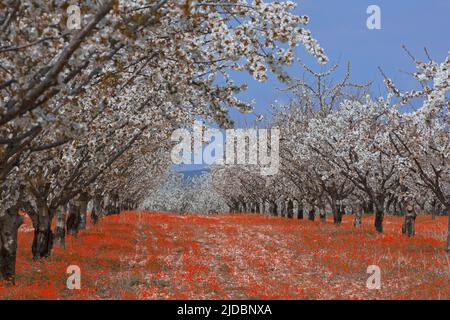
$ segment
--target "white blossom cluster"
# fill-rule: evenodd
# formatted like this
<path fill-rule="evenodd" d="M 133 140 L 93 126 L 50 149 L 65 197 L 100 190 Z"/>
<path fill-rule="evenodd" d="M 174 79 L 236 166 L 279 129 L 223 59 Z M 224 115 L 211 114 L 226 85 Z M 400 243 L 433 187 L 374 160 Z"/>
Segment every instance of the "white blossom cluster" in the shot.
<path fill-rule="evenodd" d="M 220 194 L 214 191 L 211 173 L 206 171 L 198 175 L 189 177 L 182 174 L 174 174 L 161 185 L 156 188 L 150 189 L 146 189 L 146 195 L 145 199 L 141 205 L 142 209 L 155 212 L 193 213 L 201 213 L 205 214 L 218 213 L 223 213 L 228 211 L 228 206 Z"/>

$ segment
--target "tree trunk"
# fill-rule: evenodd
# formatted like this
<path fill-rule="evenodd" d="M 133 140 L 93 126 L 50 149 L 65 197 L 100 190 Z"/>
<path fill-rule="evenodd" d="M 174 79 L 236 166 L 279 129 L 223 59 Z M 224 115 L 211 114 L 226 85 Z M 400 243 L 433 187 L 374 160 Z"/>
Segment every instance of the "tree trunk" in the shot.
<path fill-rule="evenodd" d="M 320 209 L 319 213 L 320 221 L 324 223 L 326 222 L 326 210 L 322 208 L 323 209 Z"/>
<path fill-rule="evenodd" d="M 438 211 L 437 206 L 437 201 L 435 198 L 432 203 L 432 211 L 431 209 L 432 220 L 435 220 L 436 219 L 436 215 Z"/>
<path fill-rule="evenodd" d="M 284 198 L 280 201 L 279 209 L 280 211 L 280 216 L 282 217 L 286 217 L 286 204 Z"/>
<path fill-rule="evenodd" d="M 382 204 L 378 203 L 377 203 L 375 207 L 375 223 L 374 223 L 376 231 L 380 233 L 384 232 L 383 231 L 383 227 L 384 209 Z"/>
<path fill-rule="evenodd" d="M 386 207 L 387 212 L 392 213 L 390 214 L 395 214 L 396 207 L 395 203 L 395 199 L 397 199 L 392 195 L 390 196 L 389 196 L 387 200 Z"/>
<path fill-rule="evenodd" d="M 33 259 L 36 260 L 43 258 L 49 257 L 53 246 L 54 236 L 51 227 L 52 216 L 45 202 L 38 201 L 37 206 L 37 214 L 32 218 L 34 229 L 34 236 L 32 245 L 32 249 Z"/>
<path fill-rule="evenodd" d="M 17 249 L 17 240 L 18 230 L 24 219 L 19 214 L 18 206 L 17 207 L 7 209 L 3 214 L 0 214 L 0 280 L 5 280 L 14 284 L 15 282 L 16 255 Z"/>
<path fill-rule="evenodd" d="M 402 233 L 405 234 L 409 237 L 411 237 L 415 235 L 415 222 L 416 216 L 415 212 L 406 212 L 405 217 L 404 223 L 402 227 Z"/>
<path fill-rule="evenodd" d="M 369 202 L 364 202 L 363 207 L 363 209 L 364 213 L 369 214 L 374 213 L 374 205 L 373 201 L 370 200 Z"/>
<path fill-rule="evenodd" d="M 108 197 L 108 204 L 106 207 L 106 211 L 105 215 L 109 215 L 120 214 L 120 210 L 118 206 L 119 201 L 119 197 L 115 195 L 110 196 L 112 197 Z M 245 205 L 242 201 L 241 203 L 242 207 L 240 212 L 245 212 L 246 208 L 245 209 Z"/>
<path fill-rule="evenodd" d="M 315 220 L 315 209 L 313 208 L 309 210 L 308 213 L 308 220 L 313 221 Z"/>
<path fill-rule="evenodd" d="M 233 205 L 232 209 L 233 213 L 238 213 L 239 211 L 239 201 L 235 201 L 234 200 Z"/>
<path fill-rule="evenodd" d="M 333 213 L 333 220 L 334 224 L 339 225 L 342 223 L 342 212 L 341 208 L 337 202 L 338 201 L 332 200 L 332 204 L 331 202 Z"/>
<path fill-rule="evenodd" d="M 77 234 L 78 230 L 78 226 L 80 222 L 80 212 L 79 208 L 75 203 L 71 201 L 69 204 L 68 214 L 67 223 L 67 233 L 71 235 Z"/>
<path fill-rule="evenodd" d="M 80 194 L 79 201 L 80 219 L 78 227 L 78 230 L 82 230 L 86 229 L 87 209 L 89 199 L 87 195 L 87 194 L 82 193 L 84 194 Z"/>
<path fill-rule="evenodd" d="M 268 213 L 272 215 L 276 215 L 276 211 L 274 210 L 275 204 L 273 201 L 269 201 L 268 204 Z"/>
<path fill-rule="evenodd" d="M 354 226 L 356 227 L 360 227 L 362 223 L 362 210 L 358 209 L 354 214 Z"/>
<path fill-rule="evenodd" d="M 304 209 L 302 205 L 301 205 L 299 201 L 297 201 L 297 219 L 303 219 L 304 217 Z"/>
<path fill-rule="evenodd" d="M 100 217 L 101 213 L 101 199 L 99 196 L 95 196 L 93 200 L 93 202 L 91 214 L 91 223 L 95 225 L 98 221 Z M 231 207 L 230 210 L 232 210 Z"/>
<path fill-rule="evenodd" d="M 57 209 L 56 216 L 56 222 L 55 241 L 55 245 L 59 247 L 65 247 L 65 243 L 66 223 L 66 206 L 62 206 Z"/>
<path fill-rule="evenodd" d="M 290 198 L 287 203 L 287 218 L 292 219 L 294 215 L 294 207 L 293 202 Z"/>
<path fill-rule="evenodd" d="M 93 225 L 97 224 L 98 220 L 99 220 L 99 216 L 98 216 L 96 207 L 94 206 L 93 206 L 90 217 L 91 218 L 91 222 Z M 231 212 L 231 209 L 230 210 Z"/>

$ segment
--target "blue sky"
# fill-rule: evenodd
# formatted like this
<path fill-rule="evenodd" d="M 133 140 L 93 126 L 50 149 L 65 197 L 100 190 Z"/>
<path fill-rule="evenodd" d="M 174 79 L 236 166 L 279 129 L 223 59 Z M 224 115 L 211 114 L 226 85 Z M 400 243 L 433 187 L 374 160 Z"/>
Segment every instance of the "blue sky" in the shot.
<path fill-rule="evenodd" d="M 402 48 L 403 43 L 417 58 L 426 59 L 423 48 L 427 47 L 433 58 L 440 62 L 444 60 L 450 50 L 450 0 L 297 0 L 298 6 L 295 13 L 310 16 L 310 22 L 308 26 L 314 36 L 325 50 L 330 60 L 329 64 L 340 63 L 340 71 L 334 74 L 339 78 L 345 70 L 346 62 L 351 62 L 351 80 L 355 83 L 373 82 L 372 90 L 374 94 L 385 94 L 385 89 L 382 78 L 376 66 L 381 67 L 388 76 L 393 79 L 399 88 L 405 90 L 413 88 L 415 84 L 411 77 L 401 71 L 414 71 L 414 66 L 411 60 Z M 255 99 L 257 104 L 255 113 L 264 113 L 268 106 L 274 101 L 288 101 L 289 95 L 278 91 L 283 86 L 273 78 L 264 83 L 258 83 L 245 74 L 241 74 L 234 80 L 247 82 L 249 86 L 248 91 L 240 96 L 248 101 Z M 369 16 L 366 12 L 368 5 L 378 5 L 381 10 L 381 30 L 369 30 L 366 26 L 366 21 Z M 297 54 L 305 63 L 317 70 L 322 67 L 299 46 Z M 237 127 L 253 122 L 253 116 L 239 114 L 236 110 L 231 112 Z M 298 76 L 302 74 L 301 68 L 293 68 L 291 73 Z"/>

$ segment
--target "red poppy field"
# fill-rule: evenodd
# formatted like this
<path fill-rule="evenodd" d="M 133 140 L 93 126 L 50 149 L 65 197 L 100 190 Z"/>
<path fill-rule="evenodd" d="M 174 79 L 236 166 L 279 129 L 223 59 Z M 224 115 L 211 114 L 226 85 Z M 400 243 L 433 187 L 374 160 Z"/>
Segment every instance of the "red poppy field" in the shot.
<path fill-rule="evenodd" d="M 65 249 L 55 248 L 51 257 L 43 261 L 33 263 L 31 256 L 32 229 L 28 221 L 20 228 L 16 286 L 0 285 L 0 299 L 450 299 L 450 257 L 444 252 L 447 218 L 439 217 L 434 220 L 428 216 L 419 216 L 416 225 L 416 237 L 408 238 L 401 234 L 402 217 L 387 216 L 384 223 L 385 234 L 376 234 L 372 225 L 373 217 L 365 215 L 362 228 L 353 228 L 351 216 L 345 216 L 342 226 L 325 223 L 249 214 L 219 215 L 208 216 L 161 213 L 125 212 L 119 215 L 106 217 L 96 226 L 90 225 L 76 237 L 67 236 Z M 78 265 L 81 270 L 81 290 L 70 290 L 66 288 L 67 275 L 66 270 L 69 265 Z M 365 286 L 369 276 L 366 272 L 369 265 L 378 265 L 381 270 L 381 289 L 370 290 Z"/>

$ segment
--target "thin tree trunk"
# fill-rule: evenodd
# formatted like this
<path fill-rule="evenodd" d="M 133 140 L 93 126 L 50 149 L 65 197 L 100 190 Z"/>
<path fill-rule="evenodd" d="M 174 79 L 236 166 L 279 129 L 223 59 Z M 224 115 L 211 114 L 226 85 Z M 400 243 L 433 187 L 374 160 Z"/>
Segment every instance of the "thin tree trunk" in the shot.
<path fill-rule="evenodd" d="M 435 220 L 436 219 L 436 215 L 438 210 L 437 209 L 437 202 L 435 199 L 432 203 L 432 211 L 431 209 L 432 220 Z"/>
<path fill-rule="evenodd" d="M 232 213 L 236 213 L 239 212 L 239 205 L 238 201 L 233 201 L 232 204 L 232 208 L 231 206 Z"/>
<path fill-rule="evenodd" d="M 77 234 L 79 229 L 78 230 L 78 226 L 80 221 L 80 211 L 78 205 L 76 205 L 72 200 L 69 204 L 68 212 L 67 225 L 67 233 L 71 235 Z"/>
<path fill-rule="evenodd" d="M 96 224 L 98 221 L 100 217 L 101 213 L 101 199 L 99 196 L 95 196 L 93 200 L 93 203 L 91 215 L 91 222 L 92 224 Z"/>
<path fill-rule="evenodd" d="M 369 214 L 374 213 L 374 208 L 375 206 L 373 201 L 371 200 L 368 201 L 370 202 L 365 202 L 363 205 L 363 209 L 364 213 Z"/>
<path fill-rule="evenodd" d="M 268 206 L 268 210 L 269 214 L 274 215 L 276 215 L 276 211 L 275 208 L 276 206 L 274 202 L 273 201 L 269 201 Z"/>
<path fill-rule="evenodd" d="M 383 225 L 384 211 L 382 205 L 377 204 L 375 208 L 375 223 L 374 223 L 376 231 L 380 233 L 383 233 Z"/>
<path fill-rule="evenodd" d="M 415 222 L 416 216 L 415 212 L 406 212 L 405 217 L 404 224 L 401 231 L 409 237 L 411 237 L 415 235 Z"/>
<path fill-rule="evenodd" d="M 54 235 L 51 229 L 51 224 L 52 216 L 45 202 L 41 201 L 38 201 L 37 206 L 37 213 L 34 217 L 33 221 L 34 229 L 34 236 L 32 245 L 32 249 L 33 259 L 36 260 L 43 258 L 49 257 L 53 246 Z"/>
<path fill-rule="evenodd" d="M 297 219 L 303 219 L 304 217 L 304 209 L 303 207 L 297 199 Z"/>
<path fill-rule="evenodd" d="M 258 212 L 262 214 L 266 213 L 265 212 L 265 201 L 260 199 L 259 202 L 259 210 Z"/>
<path fill-rule="evenodd" d="M 362 223 L 362 211 L 364 210 L 360 209 L 357 209 L 355 213 L 354 214 L 354 226 L 356 227 L 360 227 Z"/>
<path fill-rule="evenodd" d="M 292 219 L 294 215 L 294 207 L 293 202 L 290 198 L 287 203 L 287 218 Z"/>
<path fill-rule="evenodd" d="M 276 202 L 273 202 L 272 213 L 274 216 L 278 216 L 278 207 Z"/>
<path fill-rule="evenodd" d="M 280 201 L 279 209 L 280 211 L 280 216 L 282 217 L 286 217 L 286 204 L 284 198 Z"/>
<path fill-rule="evenodd" d="M 332 204 L 331 202 L 333 213 L 333 220 L 334 224 L 339 225 L 342 223 L 342 211 L 339 205 L 336 200 L 332 200 Z"/>
<path fill-rule="evenodd" d="M 319 212 L 320 221 L 324 223 L 326 222 L 326 210 L 322 208 L 321 208 Z"/>
<path fill-rule="evenodd" d="M 87 194 L 81 194 L 79 200 L 80 219 L 78 227 L 78 230 L 82 230 L 86 229 L 87 209 L 89 199 L 88 198 Z"/>
<path fill-rule="evenodd" d="M 55 245 L 59 247 L 65 247 L 65 243 L 66 223 L 66 206 L 61 206 L 57 209 L 56 216 L 56 222 L 55 241 Z"/>
<path fill-rule="evenodd" d="M 0 214 L 0 280 L 2 279 L 15 284 L 16 255 L 17 249 L 17 240 L 18 230 L 24 219 L 19 214 L 18 207 L 8 208 L 3 214 Z"/>
<path fill-rule="evenodd" d="M 315 209 L 313 208 L 309 210 L 308 213 L 308 220 L 313 221 L 315 220 Z"/>

